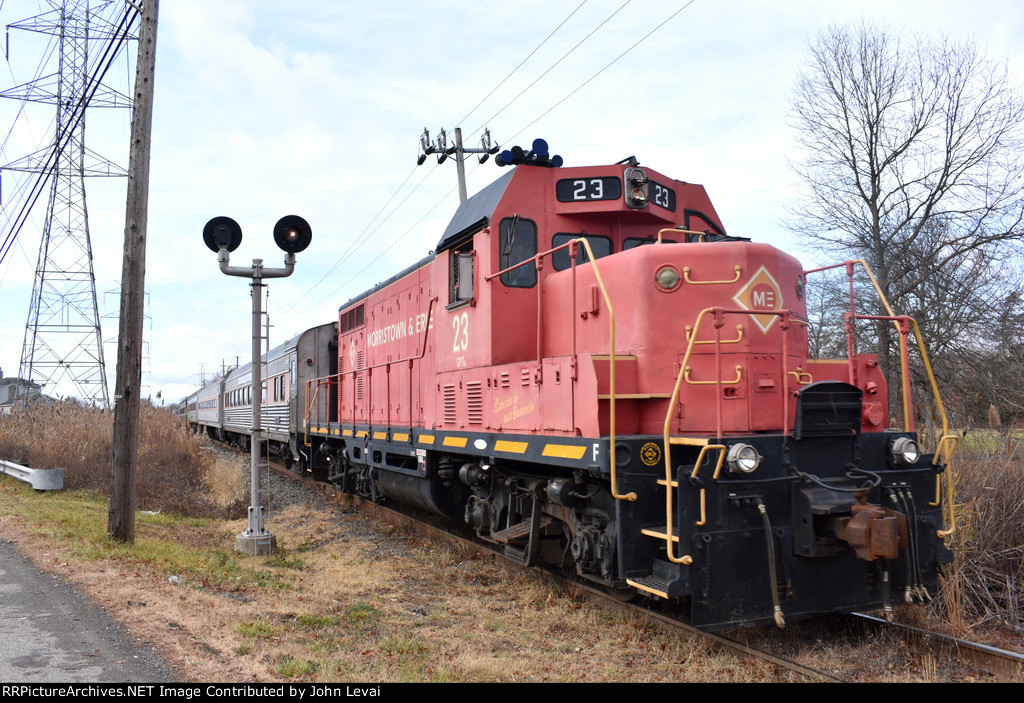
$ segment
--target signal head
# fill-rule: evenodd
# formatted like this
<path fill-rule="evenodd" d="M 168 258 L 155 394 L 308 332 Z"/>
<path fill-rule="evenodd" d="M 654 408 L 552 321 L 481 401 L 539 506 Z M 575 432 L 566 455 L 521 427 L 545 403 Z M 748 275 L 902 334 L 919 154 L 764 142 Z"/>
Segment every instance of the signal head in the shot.
<path fill-rule="evenodd" d="M 214 252 L 219 252 L 220 248 L 226 247 L 229 252 L 236 250 L 242 241 L 242 232 L 238 223 L 228 216 L 218 216 L 210 220 L 203 229 L 203 239 L 206 245 Z"/>
<path fill-rule="evenodd" d="M 289 215 L 280 219 L 274 227 L 274 239 L 280 249 L 290 254 L 299 253 L 307 248 L 311 240 L 311 228 L 304 218 L 296 215 Z"/>

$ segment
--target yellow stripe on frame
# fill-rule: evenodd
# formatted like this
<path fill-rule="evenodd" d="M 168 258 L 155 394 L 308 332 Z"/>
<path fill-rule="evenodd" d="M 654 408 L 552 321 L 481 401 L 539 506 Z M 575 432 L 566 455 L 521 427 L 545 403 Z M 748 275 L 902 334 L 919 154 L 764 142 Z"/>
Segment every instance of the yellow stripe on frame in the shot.
<path fill-rule="evenodd" d="M 347 429 L 343 431 L 343 436 L 352 437 L 354 434 L 353 430 L 351 430 Z"/>
<path fill-rule="evenodd" d="M 563 458 L 566 459 L 582 459 L 587 450 L 586 446 L 547 444 L 542 453 L 545 457 Z"/>
<path fill-rule="evenodd" d="M 495 451 L 500 451 L 521 454 L 525 453 L 528 447 L 528 442 L 519 442 L 504 440 L 497 440 L 494 445 Z"/>
<path fill-rule="evenodd" d="M 405 433 L 395 433 L 392 438 L 394 441 L 405 442 L 409 441 L 409 434 Z"/>
<path fill-rule="evenodd" d="M 443 446 L 449 446 L 463 448 L 467 445 L 468 438 L 464 437 L 456 437 L 448 436 L 443 439 Z"/>
<path fill-rule="evenodd" d="M 386 440 L 387 438 L 387 433 L 385 432 L 374 432 L 373 435 L 373 439 L 376 440 Z"/>
<path fill-rule="evenodd" d="M 433 435 L 419 435 L 419 442 L 426 444 L 434 444 L 435 438 Z"/>

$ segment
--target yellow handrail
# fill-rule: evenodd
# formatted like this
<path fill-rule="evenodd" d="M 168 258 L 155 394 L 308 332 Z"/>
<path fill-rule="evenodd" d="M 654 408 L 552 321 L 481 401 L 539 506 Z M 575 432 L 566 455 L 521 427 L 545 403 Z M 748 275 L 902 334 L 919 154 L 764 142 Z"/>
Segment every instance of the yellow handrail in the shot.
<path fill-rule="evenodd" d="M 579 238 L 573 241 L 581 243 L 587 252 L 589 261 L 593 267 L 594 274 L 608 310 L 609 318 L 609 396 L 609 457 L 611 492 L 614 498 L 620 500 L 636 501 L 638 496 L 635 492 L 620 494 L 617 489 L 616 438 L 615 361 L 615 318 L 611 300 L 596 263 L 596 258 L 588 241 L 584 238 Z"/>
<path fill-rule="evenodd" d="M 543 257 L 552 255 L 556 252 L 577 243 L 583 245 L 593 269 L 598 286 L 608 310 L 609 322 L 609 391 L 610 395 L 609 418 L 609 451 L 611 494 L 615 499 L 633 501 L 637 500 L 637 493 L 620 494 L 617 489 L 615 380 L 615 313 L 609 294 L 600 273 L 591 245 L 584 236 L 566 242 L 549 250 L 540 253 L 504 269 L 485 276 L 484 280 L 488 282 L 510 271 L 533 262 L 539 262 Z M 576 250 L 570 249 L 571 268 L 576 269 Z M 573 290 L 575 296 L 575 286 Z"/>
<path fill-rule="evenodd" d="M 691 474 L 691 478 L 696 479 L 700 468 L 704 460 L 708 450 L 713 449 L 719 450 L 719 456 L 712 479 L 716 480 L 719 478 L 726 454 L 726 449 L 725 445 L 719 444 L 710 444 L 703 446 L 698 456 Z M 700 519 L 694 525 L 701 526 L 706 525 L 706 512 L 705 497 L 706 489 L 700 488 Z"/>
<path fill-rule="evenodd" d="M 929 505 L 935 506 L 941 504 L 941 479 L 944 474 L 946 478 L 947 521 L 948 527 L 937 531 L 937 537 L 944 538 L 955 532 L 954 495 L 954 485 L 951 466 L 952 456 L 959 442 L 959 437 L 952 435 L 944 435 L 939 441 L 933 460 L 933 465 L 937 464 L 944 447 L 948 444 L 952 445 L 945 452 L 944 471 L 936 476 L 936 500 Z"/>
<path fill-rule="evenodd" d="M 699 340 L 694 343 L 696 344 L 736 344 L 742 342 L 744 335 L 744 327 L 741 323 L 736 325 L 737 335 L 736 339 L 718 341 L 714 340 Z M 688 325 L 685 328 L 686 339 L 689 343 L 693 330 L 692 326 Z"/>
<path fill-rule="evenodd" d="M 937 463 L 945 447 L 945 469 L 947 488 L 947 512 L 948 528 L 936 532 L 941 539 L 955 532 L 955 521 L 953 497 L 952 455 L 958 443 L 949 431 L 948 420 L 919 326 L 914 317 L 902 316 L 911 323 L 929 382 L 942 421 L 942 434 L 933 459 L 933 466 Z M 897 318 L 866 260 L 860 259 L 806 271 L 805 274 L 846 266 L 848 274 L 852 278 L 851 264 L 860 264 L 869 278 L 881 302 L 890 318 Z M 909 385 L 906 381 L 902 384 L 903 388 L 904 430 L 909 431 L 912 416 Z M 893 323 L 897 328 L 900 347 L 900 359 L 906 359 L 908 354 L 904 332 L 900 329 L 898 320 L 893 319 Z M 941 503 L 940 489 L 941 474 L 936 477 L 936 504 Z"/>
<path fill-rule="evenodd" d="M 666 228 L 659 230 L 657 237 L 657 244 L 662 244 L 662 235 L 666 233 L 694 235 L 698 236 L 701 240 L 704 236 L 708 236 L 708 232 L 688 230 L 677 228 Z"/>
<path fill-rule="evenodd" d="M 673 411 L 678 401 L 684 379 L 689 383 L 721 385 L 738 382 L 741 377 L 742 366 L 736 366 L 737 380 L 732 382 L 719 380 L 710 382 L 694 382 L 689 380 L 689 362 L 695 345 L 701 343 L 696 339 L 704 318 L 708 314 L 769 314 L 779 316 L 786 320 L 792 311 L 783 309 L 768 311 L 728 310 L 721 308 L 712 307 L 701 310 L 692 328 L 694 333 L 689 335 L 686 349 L 668 406 L 663 428 L 666 492 L 666 555 L 672 563 L 691 564 L 693 560 L 689 554 L 678 558 L 674 553 L 672 518 L 673 513 L 672 488 L 671 440 L 670 433 Z M 695 479 L 709 449 L 719 449 L 719 457 L 712 479 L 718 480 L 725 457 L 726 446 L 719 444 L 709 444 L 707 440 L 694 439 L 687 442 L 702 446 L 693 470 L 691 477 Z M 706 489 L 702 488 L 700 494 L 701 518 L 694 524 L 702 525 L 706 522 L 705 507 Z M 788 360 L 788 355 L 783 353 L 784 370 Z M 721 436 L 721 426 L 716 431 Z"/>
<path fill-rule="evenodd" d="M 734 385 L 739 383 L 742 378 L 742 365 L 736 365 L 735 367 L 736 375 L 736 379 L 730 380 L 696 381 L 690 379 L 689 374 L 691 369 L 688 365 L 684 369 L 684 376 L 687 383 L 691 385 Z"/>

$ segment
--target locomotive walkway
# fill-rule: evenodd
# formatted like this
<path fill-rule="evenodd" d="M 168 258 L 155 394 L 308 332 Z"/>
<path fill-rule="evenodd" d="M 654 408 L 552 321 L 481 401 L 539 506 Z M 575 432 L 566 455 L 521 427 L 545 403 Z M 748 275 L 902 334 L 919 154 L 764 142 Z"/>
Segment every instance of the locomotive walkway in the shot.
<path fill-rule="evenodd" d="M 0 539 L 0 683 L 121 683 L 178 681 L 179 677 L 153 650 L 134 641 L 107 612 L 93 605 L 87 597 L 60 580 L 35 568 L 10 542 Z"/>

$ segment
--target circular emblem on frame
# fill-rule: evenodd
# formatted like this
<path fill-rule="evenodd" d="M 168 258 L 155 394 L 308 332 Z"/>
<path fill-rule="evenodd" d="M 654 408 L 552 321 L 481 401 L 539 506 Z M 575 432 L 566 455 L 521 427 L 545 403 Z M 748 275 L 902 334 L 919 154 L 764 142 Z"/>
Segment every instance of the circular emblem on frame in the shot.
<path fill-rule="evenodd" d="M 655 466 L 661 461 L 661 449 L 655 442 L 648 442 L 642 446 L 640 454 L 643 463 L 648 466 Z"/>

